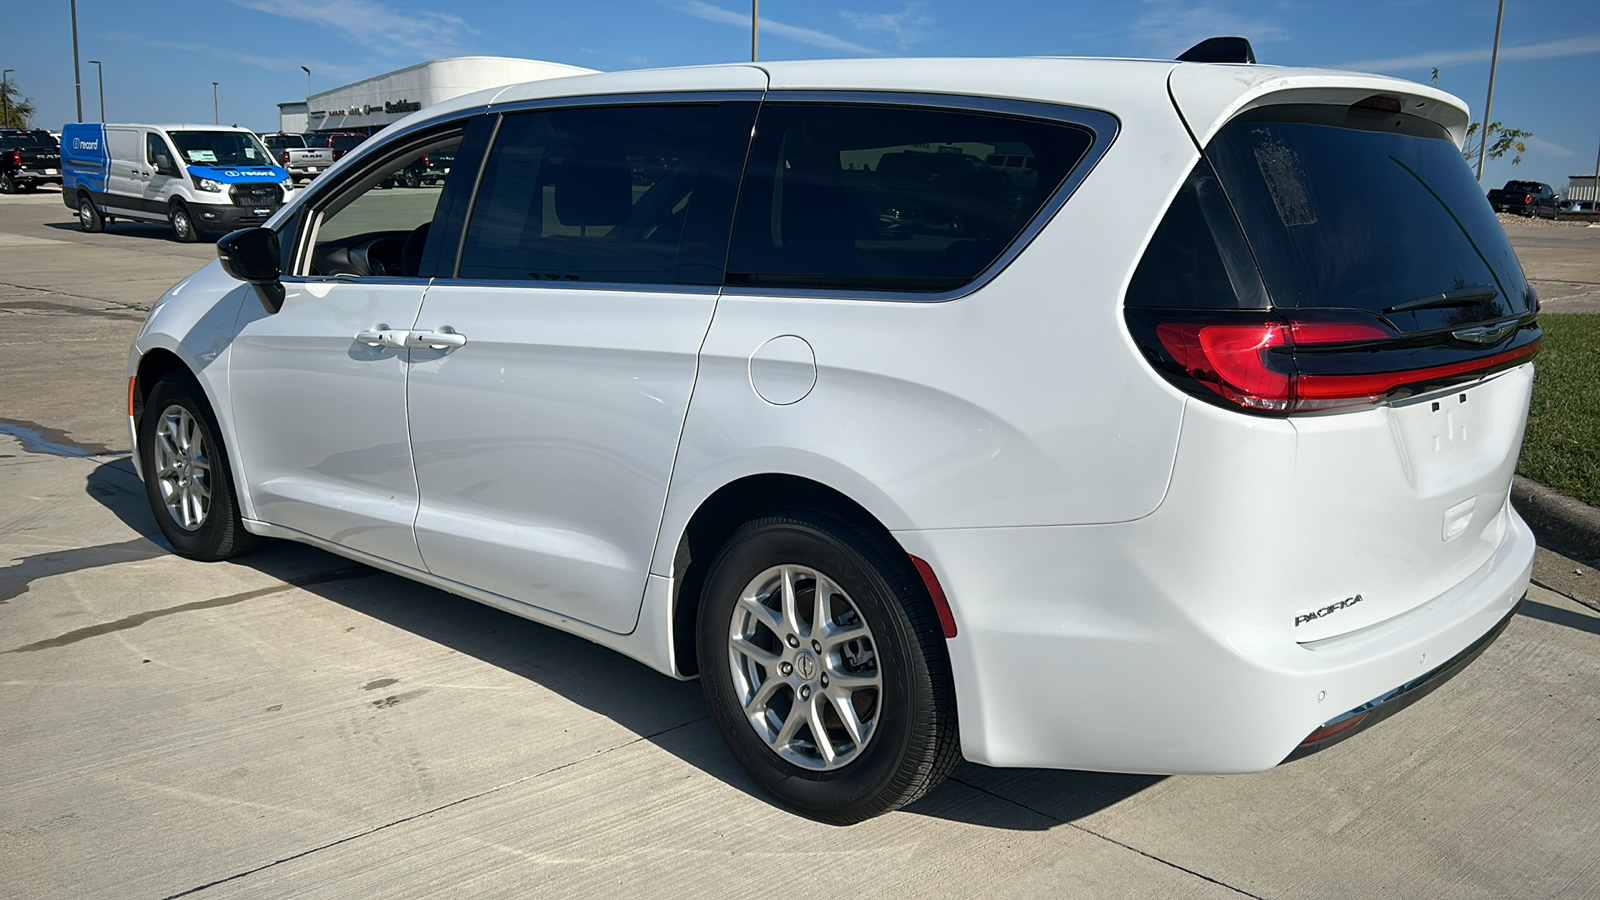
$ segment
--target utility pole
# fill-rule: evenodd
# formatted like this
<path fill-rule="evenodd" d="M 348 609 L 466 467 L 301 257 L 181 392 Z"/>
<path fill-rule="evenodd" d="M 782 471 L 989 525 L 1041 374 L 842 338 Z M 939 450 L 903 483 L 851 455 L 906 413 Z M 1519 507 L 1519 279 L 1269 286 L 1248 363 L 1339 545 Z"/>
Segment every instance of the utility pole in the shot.
<path fill-rule="evenodd" d="M 218 103 L 218 82 L 213 81 L 214 109 L 214 124 L 220 124 L 219 108 Z"/>
<path fill-rule="evenodd" d="M 311 93 L 311 70 L 303 65 L 299 67 L 307 74 L 307 97 L 308 101 Z"/>
<path fill-rule="evenodd" d="M 1505 1 L 1500 0 L 1491 60 L 1491 68 L 1488 85 L 1488 92 L 1480 132 L 1480 142 L 1476 178 L 1481 183 L 1485 154 L 1488 142 L 1488 133 L 1490 125 L 1490 115 L 1500 39 Z"/>
<path fill-rule="evenodd" d="M 0 74 L 0 127 L 9 127 L 9 86 L 6 78 L 13 69 L 4 69 Z"/>
<path fill-rule="evenodd" d="M 97 69 L 97 75 L 100 111 L 100 123 L 106 122 L 103 89 L 103 66 L 100 60 L 89 60 L 90 64 L 96 65 Z"/>
<path fill-rule="evenodd" d="M 76 0 L 71 0 L 70 6 L 74 65 L 74 77 L 76 98 L 77 122 L 83 122 L 81 91 L 81 81 L 76 16 Z"/>
<path fill-rule="evenodd" d="M 752 0 L 751 54 L 751 62 L 757 61 L 758 25 L 758 10 L 759 0 Z"/>

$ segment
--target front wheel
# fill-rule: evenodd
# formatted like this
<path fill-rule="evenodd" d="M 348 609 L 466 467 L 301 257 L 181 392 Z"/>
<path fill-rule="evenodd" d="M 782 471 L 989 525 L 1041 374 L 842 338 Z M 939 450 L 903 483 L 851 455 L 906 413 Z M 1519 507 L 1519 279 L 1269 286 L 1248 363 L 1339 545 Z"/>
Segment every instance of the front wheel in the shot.
<path fill-rule="evenodd" d="M 188 378 L 169 376 L 156 383 L 146 403 L 138 428 L 141 465 L 148 500 L 160 529 L 179 556 L 211 562 L 239 555 L 257 546 L 262 539 L 245 531 L 233 489 L 230 469 L 214 416 L 198 385 Z"/>
<path fill-rule="evenodd" d="M 104 230 L 105 221 L 89 197 L 85 195 L 80 197 L 78 208 L 78 217 L 82 230 L 89 233 L 98 233 Z"/>
<path fill-rule="evenodd" d="M 940 783 L 959 759 L 953 681 L 937 616 L 906 554 L 888 538 L 825 511 L 800 511 L 752 520 L 737 530 L 710 566 L 700 613 L 697 641 L 703 688 L 713 718 L 734 757 L 759 785 L 782 802 L 816 819 L 838 825 L 852 824 L 912 803 Z"/>
<path fill-rule="evenodd" d="M 173 230 L 175 240 L 182 243 L 192 243 L 198 240 L 199 235 L 188 209 L 182 202 L 175 202 L 169 212 L 169 220 Z"/>
<path fill-rule="evenodd" d="M 17 185 L 11 173 L 0 173 L 0 194 L 14 194 L 18 192 Z"/>

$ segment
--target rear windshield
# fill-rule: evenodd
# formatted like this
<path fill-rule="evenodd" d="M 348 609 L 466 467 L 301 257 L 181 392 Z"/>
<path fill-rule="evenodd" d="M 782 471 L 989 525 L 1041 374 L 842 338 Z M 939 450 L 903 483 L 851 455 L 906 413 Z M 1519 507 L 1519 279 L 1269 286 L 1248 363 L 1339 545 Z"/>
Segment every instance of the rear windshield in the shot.
<path fill-rule="evenodd" d="M 55 150 L 58 146 L 54 138 L 47 133 L 38 133 L 36 134 L 14 134 L 0 136 L 0 144 L 9 147 L 23 149 L 40 149 Z"/>
<path fill-rule="evenodd" d="M 1353 108 L 1302 105 L 1271 107 L 1249 113 L 1226 126 L 1206 150 L 1255 256 L 1274 306 L 1288 308 L 1355 308 L 1383 314 L 1401 330 L 1414 331 L 1526 313 L 1530 304 L 1525 277 L 1503 230 L 1463 158 L 1440 126 L 1413 116 Z"/>
<path fill-rule="evenodd" d="M 304 139 L 298 135 L 275 135 L 268 136 L 263 139 L 269 149 L 275 150 L 288 149 L 304 149 L 306 145 Z"/>
<path fill-rule="evenodd" d="M 228 131 L 209 132 L 205 131 L 172 131 L 170 135 L 187 164 L 207 166 L 272 166 L 271 157 L 253 134 Z"/>
<path fill-rule="evenodd" d="M 331 147 L 335 149 L 348 150 L 357 146 L 366 139 L 364 135 L 334 135 L 331 139 Z"/>

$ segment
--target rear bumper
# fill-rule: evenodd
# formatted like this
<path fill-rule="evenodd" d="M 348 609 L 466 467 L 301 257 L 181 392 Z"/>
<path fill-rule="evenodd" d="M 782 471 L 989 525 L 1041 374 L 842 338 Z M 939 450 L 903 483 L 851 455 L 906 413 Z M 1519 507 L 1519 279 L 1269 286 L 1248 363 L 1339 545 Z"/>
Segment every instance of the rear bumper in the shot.
<path fill-rule="evenodd" d="M 58 171 L 52 174 L 42 169 L 19 169 L 11 173 L 13 181 L 17 183 L 34 185 L 47 183 L 62 184 L 62 177 Z"/>
<path fill-rule="evenodd" d="M 1194 596 L 1220 590 L 1247 597 L 1261 588 L 1240 571 L 1231 585 L 1203 584 L 1196 578 L 1174 591 L 1169 564 L 1176 555 L 1145 520 L 1121 525 L 896 532 L 905 549 L 931 563 L 942 581 L 957 620 L 958 636 L 948 642 L 956 681 L 963 753 L 971 761 L 991 765 L 1170 774 L 1223 774 L 1266 770 L 1287 760 L 1316 729 L 1377 699 L 1406 700 L 1383 713 L 1385 718 L 1460 670 L 1504 625 L 1529 585 L 1534 549 L 1532 533 L 1507 503 L 1501 541 L 1490 559 L 1454 587 L 1390 619 L 1320 641 L 1296 642 L 1290 628 L 1262 628 L 1247 617 L 1192 603 Z"/>

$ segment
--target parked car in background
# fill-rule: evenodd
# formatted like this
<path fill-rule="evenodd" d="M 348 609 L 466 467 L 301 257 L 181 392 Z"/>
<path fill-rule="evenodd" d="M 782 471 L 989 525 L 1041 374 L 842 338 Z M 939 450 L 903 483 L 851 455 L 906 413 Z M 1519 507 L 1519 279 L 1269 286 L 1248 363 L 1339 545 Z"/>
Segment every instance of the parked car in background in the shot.
<path fill-rule="evenodd" d="M 394 187 L 418 188 L 442 183 L 445 177 L 449 172 L 454 160 L 454 150 L 439 150 L 423 155 L 413 162 L 384 180 L 379 186 L 387 188 Z"/>
<path fill-rule="evenodd" d="M 357 132 L 314 132 L 303 134 L 307 146 L 313 148 L 326 148 L 331 150 L 335 162 L 365 141 L 368 136 Z"/>
<path fill-rule="evenodd" d="M 1535 540 L 1508 500 L 1542 334 L 1521 266 L 1459 150 L 1470 119 L 1464 102 L 1431 86 L 1373 75 L 1252 65 L 1063 58 L 799 61 L 569 76 L 456 97 L 387 127 L 268 221 L 219 241 L 219 258 L 158 300 L 130 351 L 127 422 L 154 519 L 179 555 L 226 559 L 270 537 L 301 541 L 576 634 L 702 686 L 716 728 L 755 784 L 804 814 L 842 825 L 898 808 L 930 791 L 962 757 L 985 765 L 1157 773 L 1255 772 L 1318 751 L 1390 716 L 1459 671 L 1507 627 L 1529 585 Z M 437 196 L 376 188 L 444 150 L 455 155 Z"/>
<path fill-rule="evenodd" d="M 1564 200 L 1560 205 L 1560 210 L 1564 212 L 1594 212 L 1598 209 L 1596 202 L 1592 200 Z"/>
<path fill-rule="evenodd" d="M 308 147 L 303 135 L 290 133 L 278 133 L 260 136 L 266 147 L 275 154 L 280 165 L 288 171 L 297 181 L 310 181 L 334 163 L 334 157 L 332 149 Z"/>
<path fill-rule="evenodd" d="M 43 184 L 61 184 L 59 143 L 49 132 L 42 130 L 0 129 L 0 193 L 13 194 L 22 191 L 33 191 Z"/>
<path fill-rule="evenodd" d="M 1510 180 L 1502 188 L 1490 190 L 1486 196 L 1495 211 L 1524 215 L 1530 218 L 1539 217 L 1558 218 L 1561 199 L 1550 185 L 1532 181 Z"/>
<path fill-rule="evenodd" d="M 294 192 L 294 182 L 252 131 L 233 126 L 70 123 L 64 128 L 63 204 L 76 211 L 83 231 L 98 232 L 118 218 L 170 224 L 177 241 L 192 242 L 208 231 L 229 231 L 265 222 Z"/>

